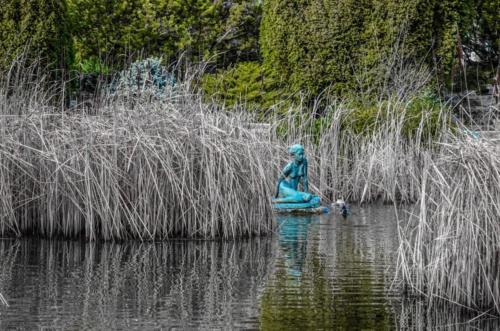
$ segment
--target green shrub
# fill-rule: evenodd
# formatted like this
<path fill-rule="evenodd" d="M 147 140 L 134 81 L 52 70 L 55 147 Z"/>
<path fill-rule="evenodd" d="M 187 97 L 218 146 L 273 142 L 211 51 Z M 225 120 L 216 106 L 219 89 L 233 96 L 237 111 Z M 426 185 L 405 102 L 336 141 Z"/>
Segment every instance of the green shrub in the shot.
<path fill-rule="evenodd" d="M 473 19 L 475 15 L 474 0 L 422 0 L 412 1 L 378 0 L 301 1 L 291 0 L 269 0 L 264 3 L 261 31 L 261 43 L 264 67 L 273 71 L 291 86 L 291 90 L 298 90 L 307 92 L 314 96 L 327 89 L 336 94 L 344 96 L 347 92 L 368 90 L 375 95 L 380 95 L 380 90 L 387 87 L 387 82 L 398 68 L 408 63 L 423 63 L 439 69 L 441 85 L 450 78 L 451 70 L 456 63 L 456 47 L 461 37 L 465 38 L 473 26 Z"/>
<path fill-rule="evenodd" d="M 244 104 L 247 109 L 253 110 L 261 113 L 261 115 L 270 108 L 281 102 L 281 107 L 283 107 L 285 96 L 284 90 L 280 87 L 280 83 L 274 79 L 271 73 L 260 64 L 256 62 L 243 62 L 230 69 L 213 74 L 206 74 L 202 80 L 202 88 L 207 98 L 211 98 L 229 107 Z"/>
<path fill-rule="evenodd" d="M 444 120 L 441 116 L 444 107 L 436 95 L 429 91 L 425 91 L 412 97 L 406 102 L 394 98 L 370 104 L 362 104 L 358 102 L 354 102 L 348 105 L 353 108 L 349 117 L 343 119 L 342 127 L 351 131 L 356 134 L 368 135 L 379 130 L 381 126 L 386 125 L 389 121 L 402 122 L 402 137 L 413 138 L 421 129 L 423 141 L 437 136 L 442 125 L 440 121 Z"/>
<path fill-rule="evenodd" d="M 59 79 L 63 77 L 72 63 L 74 57 L 66 0 L 33 0 L 29 1 L 9 0 L 3 0 L 1 4 L 0 21 L 0 70 L 8 68 L 15 59 L 23 56 L 25 60 L 25 65 L 38 61 L 41 67 L 51 74 L 51 79 Z"/>
<path fill-rule="evenodd" d="M 103 63 L 98 57 L 93 56 L 85 59 L 82 59 L 76 63 L 74 65 L 74 69 L 75 69 L 79 72 L 85 74 L 108 74 L 111 72 L 111 68 Z"/>
<path fill-rule="evenodd" d="M 429 91 L 425 92 L 410 99 L 410 100 L 406 106 L 406 111 L 404 124 L 403 128 L 405 136 L 410 137 L 416 134 L 421 124 L 423 125 L 422 132 L 424 138 L 431 138 L 435 137 L 441 133 L 439 129 L 443 127 L 442 123 L 445 119 L 441 117 L 444 105 L 440 101 L 436 95 Z"/>
<path fill-rule="evenodd" d="M 259 57 L 258 46 L 258 31 L 261 14 L 261 5 L 250 0 L 227 1 L 199 0 L 155 0 L 151 1 L 127 0 L 104 1 L 100 0 L 68 0 L 77 54 L 82 59 L 96 57 L 120 70 L 126 67 L 132 59 L 152 57 L 162 57 L 165 61 L 174 62 L 180 59 L 191 61 L 212 61 L 220 67 L 226 67 L 241 60 L 254 60 Z"/>

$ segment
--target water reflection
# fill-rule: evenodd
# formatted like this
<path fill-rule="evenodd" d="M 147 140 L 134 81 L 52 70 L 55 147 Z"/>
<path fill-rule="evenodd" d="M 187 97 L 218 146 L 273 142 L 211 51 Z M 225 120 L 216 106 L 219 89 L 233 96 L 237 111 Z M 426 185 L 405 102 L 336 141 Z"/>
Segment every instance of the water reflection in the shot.
<path fill-rule="evenodd" d="M 387 220 L 384 216 L 371 212 L 368 218 L 364 213 L 347 219 L 336 217 L 335 215 L 302 217 L 292 216 L 278 217 L 279 231 L 279 249 L 274 274 L 268 283 L 261 302 L 261 328 L 266 330 L 304 328 L 316 329 L 373 330 L 387 330 L 393 328 L 395 319 L 390 300 L 391 292 L 386 282 L 390 271 L 386 264 L 392 261 L 395 246 L 393 233 L 395 223 L 385 224 Z"/>
<path fill-rule="evenodd" d="M 165 329 L 249 329 L 280 330 L 296 329 L 373 330 L 435 330 L 460 329 L 500 330 L 500 320 L 461 311 L 455 306 L 429 307 L 423 301 L 403 299 L 400 289 L 392 285 L 398 244 L 396 220 L 391 207 L 356 208 L 353 215 L 347 218 L 334 215 L 276 218 L 277 232 L 273 237 L 234 242 L 176 241 L 161 243 L 105 243 L 97 244 L 69 241 L 50 241 L 33 239 L 0 240 L 0 290 L 11 306 L 0 305 L 0 329 L 59 329 L 66 330 L 97 329 L 101 330 L 118 329 L 154 330 Z"/>
<path fill-rule="evenodd" d="M 312 221 L 319 221 L 319 216 L 287 216 L 289 217 L 278 216 L 276 219 L 278 230 L 278 236 L 279 250 L 283 257 L 286 265 L 287 274 L 292 278 L 299 280 L 302 273 L 307 251 L 307 241 L 309 226 Z"/>
<path fill-rule="evenodd" d="M 0 331 L 11 328 L 34 329 L 52 328 L 61 329 L 156 329 L 168 327 L 189 328 L 201 328 L 209 325 L 213 328 L 250 328 L 258 326 L 258 295 L 265 282 L 273 256 L 270 238 L 235 243 L 183 241 L 158 244 L 110 244 L 93 244 L 65 241 L 13 240 L 0 240 L 0 291 L 9 301 L 10 307 L 0 307 Z"/>
<path fill-rule="evenodd" d="M 413 330 L 417 331 L 434 330 L 470 330 L 493 331 L 500 330 L 500 321 L 498 317 L 475 311 L 464 309 L 459 306 L 443 302 L 433 306 L 429 306 L 426 301 L 414 298 L 403 299 L 398 308 L 398 318 L 397 325 L 400 330 Z"/>

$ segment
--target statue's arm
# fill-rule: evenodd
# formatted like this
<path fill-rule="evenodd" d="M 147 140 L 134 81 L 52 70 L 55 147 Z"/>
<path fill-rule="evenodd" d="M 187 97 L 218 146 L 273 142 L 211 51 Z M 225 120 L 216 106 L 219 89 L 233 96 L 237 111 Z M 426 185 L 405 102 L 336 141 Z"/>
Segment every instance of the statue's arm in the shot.
<path fill-rule="evenodd" d="M 285 166 L 281 172 L 279 177 L 279 181 L 284 179 L 289 176 L 292 170 L 292 163 L 290 162 Z"/>
<path fill-rule="evenodd" d="M 307 158 L 304 162 L 304 173 L 303 182 L 304 192 L 308 193 L 309 192 L 308 187 L 308 165 Z"/>
<path fill-rule="evenodd" d="M 280 189 L 280 185 L 283 180 L 290 174 L 291 170 L 291 163 L 290 163 L 286 165 L 280 173 L 277 183 L 275 198 L 277 198 L 279 197 Z"/>

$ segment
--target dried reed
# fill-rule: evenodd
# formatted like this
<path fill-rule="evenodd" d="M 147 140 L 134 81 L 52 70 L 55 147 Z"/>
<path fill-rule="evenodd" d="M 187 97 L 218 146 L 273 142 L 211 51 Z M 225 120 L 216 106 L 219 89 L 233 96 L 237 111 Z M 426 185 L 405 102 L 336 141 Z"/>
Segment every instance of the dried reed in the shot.
<path fill-rule="evenodd" d="M 0 303 L 8 307 L 9 305 L 7 301 L 1 293 L 0 294 Z"/>
<path fill-rule="evenodd" d="M 418 213 L 400 228 L 401 244 L 399 250 L 399 277 L 408 284 L 413 292 L 427 296 L 431 305 L 438 299 L 444 299 L 480 311 L 499 314 L 500 308 L 500 150 L 489 142 L 480 139 L 470 140 L 457 140 L 444 145 L 440 154 L 434 158 L 428 157 L 423 172 L 423 179 Z"/>
<path fill-rule="evenodd" d="M 44 236 L 83 237 L 90 240 L 138 238 L 144 240 L 173 237 L 231 238 L 267 233 L 271 228 L 271 192 L 277 167 L 275 160 L 276 146 L 248 126 L 252 119 L 244 114 L 228 114 L 212 105 L 203 104 L 200 97 L 192 93 L 188 84 L 178 84 L 176 94 L 161 102 L 124 98 L 106 99 L 93 109 L 76 108 L 62 112 L 51 101 L 60 90 L 43 89 L 28 78 L 32 73 L 28 70 L 20 74 L 7 76 L 0 91 L 0 234 L 38 234 Z"/>
<path fill-rule="evenodd" d="M 435 143 L 444 140 L 449 132 L 450 116 L 447 107 L 443 103 L 436 115 L 436 110 L 424 109 L 422 115 L 417 121 L 415 133 L 411 135 L 405 134 L 405 124 L 412 116 L 409 112 L 409 101 L 395 96 L 386 102 L 380 104 L 376 114 L 381 120 L 374 125 L 366 127 L 364 131 L 358 132 L 347 124 L 358 116 L 356 108 L 343 103 L 330 102 L 323 121 L 316 120 L 307 113 L 291 109 L 285 118 L 274 120 L 275 128 L 285 127 L 287 131 L 285 139 L 288 144 L 299 141 L 305 144 L 309 159 L 311 183 L 319 185 L 317 189 L 325 199 L 330 201 L 340 198 L 361 203 L 381 200 L 386 202 L 409 203 L 419 200 L 422 174 L 423 155 L 428 152 L 435 152 L 441 147 Z M 428 135 L 428 125 L 436 125 L 434 135 Z"/>

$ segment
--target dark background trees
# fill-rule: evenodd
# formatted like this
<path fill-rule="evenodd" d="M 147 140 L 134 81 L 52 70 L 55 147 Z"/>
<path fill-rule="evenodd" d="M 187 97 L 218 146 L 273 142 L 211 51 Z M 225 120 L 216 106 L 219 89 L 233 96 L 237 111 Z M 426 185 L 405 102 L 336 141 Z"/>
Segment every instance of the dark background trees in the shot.
<path fill-rule="evenodd" d="M 135 59 L 160 56 L 166 65 L 181 59 L 191 62 L 207 61 L 207 90 L 222 96 L 225 101 L 234 102 L 251 89 L 258 103 L 268 104 L 280 93 L 290 94 L 300 91 L 314 97 L 326 89 L 336 95 L 343 95 L 369 91 L 374 93 L 387 84 L 396 57 L 399 62 L 426 64 L 435 74 L 433 83 L 437 89 L 449 89 L 465 78 L 466 69 L 474 66 L 476 80 L 491 81 L 499 61 L 499 0 L 347 0 L 329 1 L 307 0 L 144 0 L 0 0 L 0 68 L 6 69 L 18 54 L 29 54 L 30 58 L 41 58 L 47 68 L 66 72 L 70 68 L 85 72 L 120 70 Z M 223 95 L 230 90 L 232 95 Z"/>
<path fill-rule="evenodd" d="M 24 62 L 28 64 L 37 60 L 42 68 L 48 69 L 51 73 L 52 78 L 64 77 L 74 59 L 71 26 L 68 15 L 67 4 L 65 0 L 0 0 L 0 69 L 7 69 L 14 60 L 22 56 Z"/>
<path fill-rule="evenodd" d="M 175 0 L 117 0 L 113 1 L 93 0 L 68 0 L 78 60 L 93 59 L 119 66 L 134 58 L 152 56 L 162 57 L 166 62 L 172 62 L 178 59 L 180 54 L 192 61 L 212 61 L 222 68 L 239 61 L 253 60 L 259 57 L 258 39 L 260 6 L 251 1 Z"/>
<path fill-rule="evenodd" d="M 435 70 L 439 87 L 444 87 L 451 83 L 453 70 L 459 65 L 460 47 L 469 46 L 468 57 L 473 50 L 488 62 L 498 62 L 498 28 L 499 8 L 498 1 L 451 0 L 411 1 L 387 0 L 291 1 L 285 0 L 269 0 L 264 3 L 264 14 L 261 29 L 261 44 L 264 66 L 278 72 L 283 79 L 289 81 L 291 89 L 307 91 L 314 95 L 329 87 L 340 93 L 381 84 L 392 56 L 396 55 L 403 62 L 425 63 Z"/>

